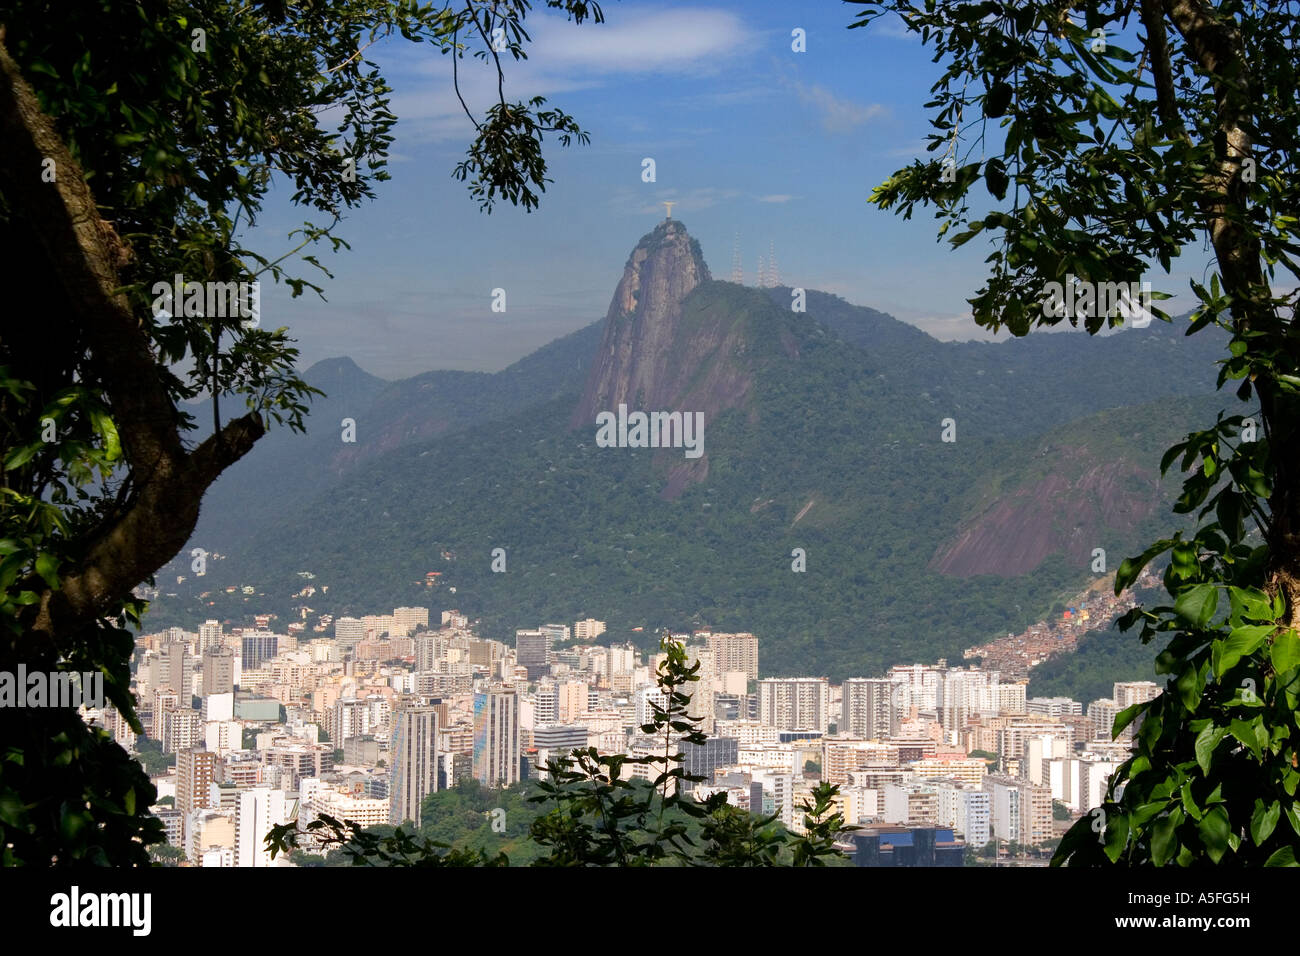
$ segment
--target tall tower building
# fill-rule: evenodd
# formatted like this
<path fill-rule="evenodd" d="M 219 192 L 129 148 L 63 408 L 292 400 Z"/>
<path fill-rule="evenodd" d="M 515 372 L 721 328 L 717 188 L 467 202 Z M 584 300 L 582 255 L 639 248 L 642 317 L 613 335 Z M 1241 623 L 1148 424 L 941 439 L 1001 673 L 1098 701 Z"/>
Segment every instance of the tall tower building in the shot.
<path fill-rule="evenodd" d="M 730 671 L 744 671 L 748 680 L 758 680 L 758 638 L 751 633 L 710 633 L 706 638 L 708 646 L 714 657 L 714 670 L 717 675 Z"/>
<path fill-rule="evenodd" d="M 334 623 L 335 627 L 335 639 L 340 651 L 340 660 L 354 652 L 355 648 L 366 636 L 366 626 L 362 619 L 347 616 L 337 618 Z M 249 666 L 245 660 L 245 667 Z"/>
<path fill-rule="evenodd" d="M 425 797 L 438 789 L 438 746 L 439 724 L 437 707 L 423 706 L 401 711 L 395 718 L 390 750 L 393 762 L 390 791 L 389 822 L 396 825 L 409 820 L 419 826 L 421 805 Z"/>
<path fill-rule="evenodd" d="M 177 641 L 167 645 L 163 656 L 163 674 L 161 686 L 171 688 L 187 706 L 191 695 L 191 690 L 189 678 L 189 648 L 187 644 Z"/>
<path fill-rule="evenodd" d="M 824 678 L 770 678 L 757 681 L 759 704 L 759 721 L 765 725 L 782 730 L 827 731 L 829 724 L 829 682 Z"/>
<path fill-rule="evenodd" d="M 235 681 L 235 654 L 233 649 L 219 645 L 204 648 L 202 662 L 202 679 L 201 696 L 205 697 L 215 694 L 233 693 Z"/>
<path fill-rule="evenodd" d="M 199 638 L 197 652 L 202 655 L 209 647 L 218 647 L 222 645 L 224 636 L 220 622 L 216 620 L 210 619 L 199 627 Z"/>
<path fill-rule="evenodd" d="M 163 738 L 163 733 L 165 714 L 179 706 L 179 696 L 168 688 L 164 686 L 154 690 L 154 696 L 151 725 L 148 736 L 152 739 L 161 742 Z"/>
<path fill-rule="evenodd" d="M 394 636 L 406 636 L 418 629 L 427 629 L 429 622 L 429 609 L 425 607 L 397 607 L 392 615 L 394 624 Z"/>
<path fill-rule="evenodd" d="M 182 836 L 186 833 L 190 814 L 195 810 L 213 806 L 209 791 L 211 786 L 217 779 L 218 754 L 204 750 L 189 749 L 180 751 L 177 755 L 176 768 L 176 809 L 181 812 Z"/>
<path fill-rule="evenodd" d="M 474 696 L 473 775 L 484 787 L 501 788 L 518 783 L 520 778 L 520 741 L 518 697 L 513 689 L 493 688 Z"/>
<path fill-rule="evenodd" d="M 257 787 L 240 792 L 236 834 L 237 849 L 236 856 L 236 865 L 240 867 L 266 867 L 272 864 L 270 852 L 265 843 L 265 838 L 272 827 L 288 822 L 289 806 L 284 790 Z"/>
<path fill-rule="evenodd" d="M 838 729 L 840 733 L 870 739 L 878 739 L 896 736 L 898 731 L 898 715 L 893 703 L 893 693 L 897 685 L 888 679 L 855 678 L 846 680 L 843 685 L 843 719 Z"/>
<path fill-rule="evenodd" d="M 769 255 L 767 263 L 767 284 L 772 287 L 780 286 L 779 273 L 774 248 L 774 240 L 770 240 L 770 244 Z"/>
<path fill-rule="evenodd" d="M 744 276 L 740 248 L 740 235 L 738 230 L 735 235 L 735 239 L 733 249 L 733 254 L 731 280 L 734 283 L 743 285 Z"/>
<path fill-rule="evenodd" d="M 516 630 L 516 663 L 527 668 L 529 679 L 534 680 L 548 672 L 552 656 L 553 632 L 545 628 L 536 630 Z"/>
<path fill-rule="evenodd" d="M 1160 688 L 1155 682 L 1147 681 L 1131 681 L 1129 682 L 1115 682 L 1113 686 L 1113 696 L 1118 710 L 1122 711 L 1136 704 L 1146 702 L 1155 698 L 1160 693 Z"/>
<path fill-rule="evenodd" d="M 246 631 L 241 641 L 241 649 L 242 669 L 246 671 L 260 669 L 265 662 L 274 658 L 279 653 L 279 636 L 268 632 L 255 632 L 249 635 Z"/>

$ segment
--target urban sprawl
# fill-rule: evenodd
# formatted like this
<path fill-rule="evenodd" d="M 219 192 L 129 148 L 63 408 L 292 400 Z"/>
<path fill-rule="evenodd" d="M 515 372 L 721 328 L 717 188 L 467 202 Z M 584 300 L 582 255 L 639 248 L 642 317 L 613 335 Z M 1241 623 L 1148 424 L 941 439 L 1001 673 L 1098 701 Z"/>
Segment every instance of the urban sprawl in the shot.
<path fill-rule="evenodd" d="M 425 797 L 470 776 L 487 788 L 505 788 L 544 774 L 547 762 L 579 747 L 640 756 L 663 753 L 663 741 L 646 739 L 639 730 L 665 702 L 655 679 L 661 656 L 607 640 L 605 623 L 594 619 L 516 630 L 513 644 L 481 637 L 475 623 L 454 609 L 432 622 L 426 607 L 400 607 L 389 614 L 321 619 L 313 635 L 299 622 L 276 634 L 262 617 L 256 627 L 227 629 L 211 619 L 192 632 L 177 628 L 138 637 L 134 688 L 145 741 L 112 709 L 84 711 L 129 750 L 175 756 L 157 768 L 155 813 L 185 866 L 294 866 L 287 855 L 272 856 L 264 841 L 271 828 L 296 820 L 302 849 L 315 846 L 306 826 L 323 814 L 364 825 L 418 823 Z M 842 846 L 863 866 L 959 866 L 979 855 L 1007 863 L 1045 865 L 1049 847 L 1073 821 L 1104 801 L 1110 776 L 1129 754 L 1134 727 L 1111 739 L 1115 715 L 1159 692 L 1152 681 L 1116 682 L 1111 698 L 1088 701 L 1027 697 L 1028 670 L 1126 607 L 1125 598 L 1090 590 L 1058 618 L 965 653 L 982 666 L 896 665 L 883 675 L 833 682 L 821 677 L 760 677 L 760 639 L 751 633 L 674 633 L 701 677 L 686 689 L 708 742 L 673 744 L 687 772 L 705 781 L 685 784 L 698 799 L 723 791 L 729 804 L 776 817 L 794 833 L 803 829 L 802 805 L 820 781 L 838 785 L 837 809 L 859 829 L 843 834 Z M 657 766 L 632 764 L 625 774 L 656 775 Z"/>

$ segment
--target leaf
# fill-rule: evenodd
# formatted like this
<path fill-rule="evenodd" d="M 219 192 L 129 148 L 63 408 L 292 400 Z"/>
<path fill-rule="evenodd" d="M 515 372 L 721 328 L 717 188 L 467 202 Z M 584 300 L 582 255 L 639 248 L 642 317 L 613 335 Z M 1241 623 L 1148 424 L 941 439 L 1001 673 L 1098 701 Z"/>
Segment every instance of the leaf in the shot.
<path fill-rule="evenodd" d="M 1009 182 L 1009 178 L 1004 165 L 999 159 L 994 158 L 987 161 L 985 168 L 985 181 L 990 193 L 996 198 L 1000 200 L 1005 198 Z"/>
<path fill-rule="evenodd" d="M 1250 588 L 1228 587 L 1228 593 L 1233 618 L 1237 618 L 1258 621 L 1273 621 L 1272 603 L 1267 594 L 1256 588 Z"/>
<path fill-rule="evenodd" d="M 1295 630 L 1288 630 L 1276 635 L 1270 650 L 1270 659 L 1277 674 L 1281 675 L 1287 673 L 1300 664 L 1300 638 Z"/>
<path fill-rule="evenodd" d="M 1216 679 L 1220 679 L 1245 656 L 1255 652 L 1275 629 L 1274 625 L 1252 625 L 1233 629 L 1226 639 L 1214 642 L 1214 648 L 1212 658 L 1212 666 Z"/>
<path fill-rule="evenodd" d="M 1010 84 L 1003 81 L 997 81 L 986 95 L 984 101 L 984 111 L 986 116 L 994 118 L 1004 115 L 1013 95 L 1013 90 Z"/>
<path fill-rule="evenodd" d="M 1176 830 L 1176 822 L 1171 815 L 1160 818 L 1153 826 L 1151 833 L 1151 843 L 1152 861 L 1157 866 L 1162 866 L 1172 859 L 1177 849 Z"/>
<path fill-rule="evenodd" d="M 1129 816 L 1121 814 L 1110 817 L 1106 823 L 1104 853 L 1112 863 L 1117 861 L 1127 845 L 1130 827 Z"/>
<path fill-rule="evenodd" d="M 1275 851 L 1264 863 L 1264 867 L 1294 867 L 1300 865 L 1296 860 L 1294 847 L 1288 846 Z"/>
<path fill-rule="evenodd" d="M 1198 735 L 1195 742 L 1195 753 L 1197 762 L 1203 773 L 1209 775 L 1211 758 L 1213 753 L 1227 732 L 1227 728 L 1216 726 L 1211 723 L 1206 726 Z"/>
<path fill-rule="evenodd" d="M 1218 591 L 1216 585 L 1209 583 L 1202 583 L 1189 588 L 1179 595 L 1174 604 L 1174 612 L 1191 627 L 1203 627 L 1210 621 L 1217 607 Z"/>
<path fill-rule="evenodd" d="M 1116 738 L 1143 710 L 1147 708 L 1149 702 L 1142 702 L 1130 706 L 1118 714 L 1114 720 L 1111 733 L 1112 739 Z"/>
<path fill-rule="evenodd" d="M 1198 825 L 1198 830 L 1205 845 L 1207 854 L 1214 863 L 1219 863 L 1229 847 L 1230 824 L 1227 812 L 1222 806 L 1215 806 L 1206 813 Z"/>
<path fill-rule="evenodd" d="M 1281 806 L 1279 802 L 1275 801 L 1266 808 L 1261 800 L 1257 800 L 1255 812 L 1252 817 L 1250 830 L 1252 841 L 1258 846 L 1263 844 L 1273 832 L 1280 818 Z"/>
<path fill-rule="evenodd" d="M 35 563 L 35 570 L 51 589 L 58 589 L 59 583 L 57 571 L 60 562 L 56 556 L 48 552 L 42 552 L 37 557 Z"/>
<path fill-rule="evenodd" d="M 115 461 L 120 458 L 122 449 L 119 434 L 115 424 L 110 416 L 104 410 L 91 407 L 89 416 L 95 430 L 104 438 L 104 455 L 107 461 Z"/>
<path fill-rule="evenodd" d="M 1258 759 L 1262 759 L 1262 750 L 1267 744 L 1267 732 L 1264 728 L 1262 717 L 1257 717 L 1251 721 L 1235 719 L 1230 723 L 1230 733 Z"/>
<path fill-rule="evenodd" d="M 1194 664 L 1185 667 L 1174 682 L 1179 699 L 1188 711 L 1194 711 L 1200 699 L 1204 689 L 1204 683 L 1199 670 Z"/>
<path fill-rule="evenodd" d="M 45 443 L 41 442 L 36 442 L 23 446 L 13 448 L 4 459 L 3 468 L 7 471 L 16 470 L 33 458 Z"/>

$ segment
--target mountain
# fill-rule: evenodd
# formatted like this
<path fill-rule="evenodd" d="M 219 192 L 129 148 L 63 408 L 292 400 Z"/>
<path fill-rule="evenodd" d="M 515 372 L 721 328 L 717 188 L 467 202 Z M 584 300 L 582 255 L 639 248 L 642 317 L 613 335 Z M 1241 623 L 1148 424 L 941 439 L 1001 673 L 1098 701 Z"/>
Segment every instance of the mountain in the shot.
<path fill-rule="evenodd" d="M 307 435 L 279 429 L 264 437 L 250 454 L 226 471 L 205 496 L 195 534 L 185 553 L 195 546 L 220 553 L 247 541 L 250 530 L 271 524 L 289 503 L 310 500 L 344 475 L 399 447 L 453 433 L 482 422 L 497 420 L 524 408 L 570 393 L 572 381 L 585 375 L 601 331 L 597 322 L 553 342 L 496 374 L 455 371 L 434 371 L 391 383 L 366 373 L 349 358 L 322 360 L 303 373 L 303 380 L 326 393 L 312 401 Z M 204 402 L 193 411 L 203 436 L 210 433 L 211 405 Z M 348 417 L 356 423 L 356 442 L 342 442 L 342 421 Z"/>
<path fill-rule="evenodd" d="M 1007 628 L 1015 612 L 1041 615 L 1090 575 L 1096 549 L 1105 550 L 1108 571 L 1170 525 L 1175 480 L 1160 481 L 1156 468 L 1161 450 L 1235 400 L 1213 392 L 1214 366 L 1224 343 L 1181 336 L 1163 323 L 1098 339 L 1076 334 L 1047 334 L 998 344 L 941 343 L 885 315 L 806 289 L 807 313 L 792 312 L 789 290 L 748 288 L 711 279 L 699 248 L 677 219 L 644 236 L 630 256 L 605 320 L 517 364 L 510 397 L 488 397 L 502 377 L 436 373 L 382 387 L 359 415 L 357 447 L 340 451 L 333 413 L 296 465 L 326 483 L 307 494 L 274 482 L 258 490 L 276 506 L 256 523 L 248 521 L 204 577 L 165 587 L 149 626 L 213 617 L 237 621 L 258 610 L 298 617 L 301 568 L 330 590 L 310 597 L 311 613 L 361 613 L 414 602 L 482 617 L 487 635 L 511 641 L 514 628 L 590 615 L 609 621 L 612 639 L 649 638 L 656 627 L 749 629 L 761 636 L 764 673 L 866 674 L 897 662 L 951 657 Z M 704 455 L 689 460 L 680 448 L 600 447 L 595 417 L 621 403 L 640 410 L 704 411 Z M 584 375 L 554 373 L 584 361 L 573 353 L 585 343 Z M 505 574 L 491 569 L 497 548 L 507 556 Z M 955 422 L 955 441 L 944 441 L 945 419 Z"/>

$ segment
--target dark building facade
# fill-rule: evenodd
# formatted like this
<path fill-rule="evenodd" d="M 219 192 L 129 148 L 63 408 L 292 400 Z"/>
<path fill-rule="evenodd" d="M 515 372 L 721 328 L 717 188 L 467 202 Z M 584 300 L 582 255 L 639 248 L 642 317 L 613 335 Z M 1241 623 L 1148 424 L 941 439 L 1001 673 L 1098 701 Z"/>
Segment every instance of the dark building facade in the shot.
<path fill-rule="evenodd" d="M 912 827 L 893 825 L 875 825 L 847 834 L 854 845 L 853 861 L 856 866 L 865 867 L 963 867 L 965 843 L 956 839 L 952 828 Z"/>
<path fill-rule="evenodd" d="M 738 739 L 725 737 L 709 737 L 704 744 L 694 744 L 687 741 L 681 741 L 682 765 L 688 775 L 700 776 L 711 783 L 715 768 L 738 763 Z M 696 782 L 685 781 L 682 785 L 683 792 L 694 789 Z"/>

